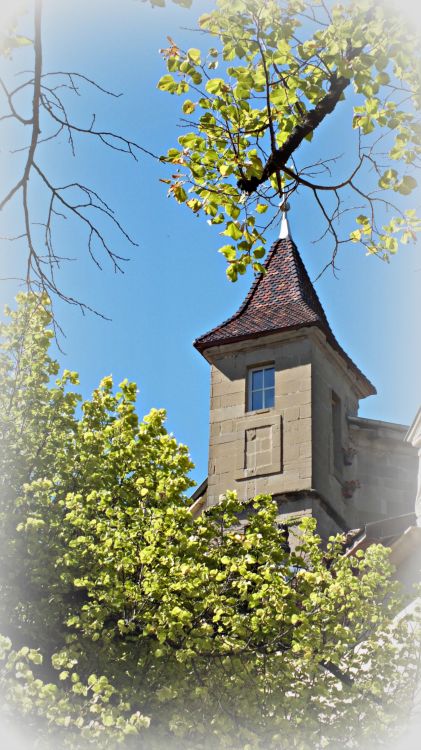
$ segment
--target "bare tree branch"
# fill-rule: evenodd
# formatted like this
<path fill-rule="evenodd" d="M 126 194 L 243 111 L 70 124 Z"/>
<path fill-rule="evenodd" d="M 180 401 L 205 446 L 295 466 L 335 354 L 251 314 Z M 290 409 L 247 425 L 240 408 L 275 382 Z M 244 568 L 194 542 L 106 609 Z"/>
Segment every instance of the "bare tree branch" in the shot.
<path fill-rule="evenodd" d="M 34 52 L 34 69 L 20 71 L 19 75 L 29 76 L 27 80 L 12 89 L 0 78 L 0 91 L 4 96 L 9 111 L 0 116 L 0 120 L 15 120 L 18 124 L 30 129 L 29 145 L 15 148 L 12 153 L 27 152 L 21 176 L 0 201 L 0 211 L 6 208 L 17 194 L 21 195 L 22 222 L 24 231 L 8 235 L 5 239 L 12 241 L 25 239 L 28 250 L 25 275 L 22 280 L 29 289 L 46 292 L 51 296 L 77 306 L 83 311 L 97 312 L 89 305 L 67 294 L 56 280 L 56 271 L 63 261 L 71 260 L 56 251 L 54 238 L 54 224 L 57 219 L 73 218 L 87 228 L 86 246 L 89 255 L 98 269 L 102 269 L 102 264 L 95 250 L 99 247 L 111 263 L 115 272 L 123 272 L 123 264 L 128 258 L 114 251 L 99 220 L 102 216 L 130 246 L 137 246 L 116 216 L 109 204 L 93 189 L 77 181 L 61 186 L 54 185 L 41 164 L 37 151 L 39 145 L 55 140 L 62 132 L 66 132 L 71 150 L 75 155 L 76 137 L 90 136 L 112 150 L 128 154 L 137 161 L 139 152 L 159 160 L 158 155 L 132 140 L 110 130 L 95 127 L 96 118 L 94 113 L 87 128 L 73 121 L 62 96 L 66 91 L 78 97 L 82 95 L 82 85 L 96 89 L 100 93 L 118 99 L 122 94 L 111 91 L 88 76 L 78 72 L 62 70 L 43 72 L 42 19 L 42 0 L 35 0 L 33 48 Z M 32 185 L 35 180 L 40 180 L 49 201 L 45 220 L 34 220 L 32 202 Z M 20 112 L 15 100 L 16 94 L 31 91 L 31 113 L 28 117 Z M 35 226 L 44 227 L 43 250 L 39 246 L 39 237 L 34 231 Z"/>

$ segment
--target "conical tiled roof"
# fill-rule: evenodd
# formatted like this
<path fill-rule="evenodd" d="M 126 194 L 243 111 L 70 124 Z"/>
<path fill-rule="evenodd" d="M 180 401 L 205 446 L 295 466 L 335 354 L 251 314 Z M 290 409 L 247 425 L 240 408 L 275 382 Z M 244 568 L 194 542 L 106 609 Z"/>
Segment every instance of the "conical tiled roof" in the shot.
<path fill-rule="evenodd" d="M 195 340 L 194 345 L 201 353 L 210 347 L 258 337 L 273 333 L 316 325 L 321 329 L 330 345 L 345 359 L 347 364 L 363 382 L 369 393 L 376 393 L 375 388 L 356 366 L 336 341 L 316 292 L 311 282 L 297 248 L 291 237 L 288 236 L 275 242 L 270 251 L 265 263 L 266 273 L 257 277 L 239 310 L 227 320 L 207 333 Z"/>

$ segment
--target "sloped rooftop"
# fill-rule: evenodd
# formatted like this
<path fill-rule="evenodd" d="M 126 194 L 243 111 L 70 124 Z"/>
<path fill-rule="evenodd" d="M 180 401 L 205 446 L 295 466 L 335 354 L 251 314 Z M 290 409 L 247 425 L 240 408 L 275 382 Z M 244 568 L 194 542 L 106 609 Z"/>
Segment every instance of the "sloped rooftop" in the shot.
<path fill-rule="evenodd" d="M 375 388 L 340 346 L 330 327 L 322 306 L 295 244 L 291 237 L 287 236 L 274 242 L 265 263 L 266 273 L 258 275 L 238 311 L 225 321 L 194 341 L 194 345 L 200 353 L 211 347 L 259 337 L 271 334 L 316 325 L 325 335 L 328 342 L 344 359 L 347 365 L 363 383 L 368 395 L 376 393 Z"/>

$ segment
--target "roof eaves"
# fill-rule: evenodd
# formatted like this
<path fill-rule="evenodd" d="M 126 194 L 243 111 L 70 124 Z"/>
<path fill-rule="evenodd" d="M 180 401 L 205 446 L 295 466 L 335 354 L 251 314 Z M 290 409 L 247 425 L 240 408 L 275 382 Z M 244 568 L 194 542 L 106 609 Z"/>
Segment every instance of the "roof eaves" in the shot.
<path fill-rule="evenodd" d="M 367 395 L 374 395 L 378 392 L 375 387 L 342 348 L 339 344 L 331 331 L 326 331 L 325 327 L 318 321 L 311 321 L 305 323 L 271 329 L 264 332 L 258 331 L 250 333 L 234 335 L 229 335 L 225 338 L 222 337 L 212 341 L 202 341 L 203 337 L 196 339 L 193 343 L 194 347 L 202 354 L 206 349 L 238 343 L 242 341 L 251 340 L 277 334 L 282 332 L 286 332 L 312 327 L 316 327 L 320 329 L 325 336 L 328 343 L 346 362 L 349 367 L 364 385 L 367 391 Z M 216 330 L 222 327 L 218 326 Z"/>

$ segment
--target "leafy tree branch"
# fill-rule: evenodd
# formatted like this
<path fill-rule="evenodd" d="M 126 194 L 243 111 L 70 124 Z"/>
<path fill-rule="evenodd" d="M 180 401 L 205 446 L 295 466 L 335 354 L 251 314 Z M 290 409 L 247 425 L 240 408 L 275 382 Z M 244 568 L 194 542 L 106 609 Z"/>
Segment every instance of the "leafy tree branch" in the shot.
<path fill-rule="evenodd" d="M 227 274 L 232 281 L 250 265 L 261 272 L 267 230 L 286 200 L 301 190 L 318 206 L 332 250 L 330 264 L 334 268 L 338 248 L 347 241 L 361 244 L 367 252 L 386 260 L 403 244 L 413 241 L 421 226 L 416 207 L 399 198 L 409 196 L 418 186 L 414 175 L 420 164 L 420 87 L 418 38 L 400 16 L 380 3 L 352 0 L 344 7 L 300 0 L 237 0 L 233 3 L 219 0 L 217 10 L 200 18 L 200 30 L 220 46 L 210 48 L 204 57 L 196 47 L 183 52 L 174 41 L 163 53 L 169 72 L 157 83 L 160 89 L 180 96 L 192 91 L 198 98 L 184 100 L 183 114 L 199 116 L 190 119 L 191 131 L 179 137 L 180 148 L 171 148 L 163 160 L 177 166 L 177 172 L 169 183 L 169 193 L 196 213 L 204 213 L 212 224 L 221 225 L 221 234 L 232 242 L 219 249 L 228 262 Z M 316 173 L 325 175 L 326 181 L 315 180 L 314 164 L 305 163 L 309 153 L 318 148 L 316 135 L 328 125 L 334 130 L 337 113 L 348 95 L 349 128 L 347 152 L 355 154 L 355 166 L 347 177 L 340 176 L 340 157 L 318 158 Z M 262 223 L 262 215 L 269 211 L 269 223 Z M 220 77 L 209 76 L 220 65 Z"/>

